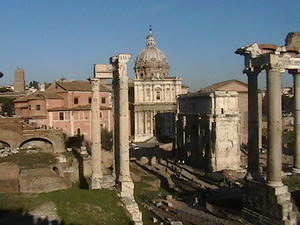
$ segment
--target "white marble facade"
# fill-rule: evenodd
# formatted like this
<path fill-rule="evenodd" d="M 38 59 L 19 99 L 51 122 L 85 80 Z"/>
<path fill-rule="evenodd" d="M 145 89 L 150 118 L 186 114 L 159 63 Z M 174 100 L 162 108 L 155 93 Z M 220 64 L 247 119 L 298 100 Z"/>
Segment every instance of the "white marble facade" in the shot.
<path fill-rule="evenodd" d="M 146 48 L 140 52 L 135 62 L 135 69 L 136 77 L 133 81 L 134 94 L 133 109 L 133 121 L 132 126 L 134 126 L 133 130 L 133 140 L 136 142 L 142 142 L 152 138 L 153 136 L 168 137 L 174 137 L 175 125 L 176 99 L 178 95 L 182 94 L 186 89 L 182 87 L 182 79 L 179 77 L 169 77 L 169 67 L 167 58 L 161 50 L 157 48 L 154 37 L 150 28 L 149 34 L 146 39 Z"/>

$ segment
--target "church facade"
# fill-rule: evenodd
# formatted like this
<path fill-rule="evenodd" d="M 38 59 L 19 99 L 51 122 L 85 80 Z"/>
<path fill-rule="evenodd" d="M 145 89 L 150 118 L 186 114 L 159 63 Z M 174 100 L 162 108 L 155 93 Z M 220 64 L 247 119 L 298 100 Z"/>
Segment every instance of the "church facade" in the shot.
<path fill-rule="evenodd" d="M 133 90 L 132 97 L 133 99 L 131 109 L 131 130 L 134 143 L 135 142 L 143 142 L 155 137 L 159 140 L 166 139 L 171 139 L 174 137 L 175 129 L 176 102 L 177 96 L 187 92 L 187 88 L 182 85 L 182 79 L 179 77 L 169 77 L 169 63 L 164 53 L 160 49 L 156 47 L 156 43 L 153 35 L 151 29 L 146 39 L 146 48 L 141 51 L 140 52 L 135 62 L 135 78 L 132 85 Z"/>

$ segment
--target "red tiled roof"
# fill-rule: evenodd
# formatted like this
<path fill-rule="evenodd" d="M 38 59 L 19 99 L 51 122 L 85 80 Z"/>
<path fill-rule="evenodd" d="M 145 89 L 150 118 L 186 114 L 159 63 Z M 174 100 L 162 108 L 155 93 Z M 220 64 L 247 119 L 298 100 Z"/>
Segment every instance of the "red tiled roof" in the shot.
<path fill-rule="evenodd" d="M 229 80 L 216 83 L 213 84 L 208 86 L 205 88 L 199 90 L 198 93 L 201 92 L 210 92 L 218 90 L 221 90 L 222 87 L 228 84 L 232 83 L 236 83 L 245 87 L 248 88 L 248 85 L 245 83 L 238 80 L 232 79 L 233 80 Z"/>
<path fill-rule="evenodd" d="M 91 91 L 91 86 L 89 81 L 84 81 L 79 80 L 75 81 L 56 81 L 56 84 L 60 86 L 62 88 L 68 91 Z M 110 92 L 112 91 L 110 87 L 110 85 L 100 85 L 100 91 L 105 92 Z"/>
<path fill-rule="evenodd" d="M 27 96 L 18 98 L 13 102 L 22 102 L 30 100 L 47 99 L 62 99 L 64 98 L 54 92 L 46 91 L 37 91 Z"/>

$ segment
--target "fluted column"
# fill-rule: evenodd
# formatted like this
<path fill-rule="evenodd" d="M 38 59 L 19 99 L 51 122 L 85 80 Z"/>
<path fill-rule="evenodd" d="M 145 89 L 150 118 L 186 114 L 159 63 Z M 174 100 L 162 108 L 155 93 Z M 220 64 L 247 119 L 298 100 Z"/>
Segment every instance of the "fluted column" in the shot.
<path fill-rule="evenodd" d="M 282 186 L 282 125 L 282 108 L 281 101 L 282 103 L 281 96 L 281 68 L 274 67 L 267 70 L 267 80 L 268 102 L 268 141 L 267 164 L 267 184 L 271 186 Z"/>
<path fill-rule="evenodd" d="M 102 174 L 101 155 L 101 137 L 100 116 L 100 79 L 98 78 L 93 78 L 89 81 L 91 82 L 92 90 L 91 116 L 91 133 L 92 143 L 91 147 L 92 159 L 92 173 L 91 188 L 94 189 L 100 189 L 101 187 Z"/>
<path fill-rule="evenodd" d="M 295 140 L 294 149 L 294 169 L 293 167 L 294 172 L 299 173 L 300 173 L 300 70 L 293 70 L 292 72 L 294 79 L 294 142 Z"/>
<path fill-rule="evenodd" d="M 120 189 L 121 196 L 133 196 L 133 183 L 130 174 L 129 144 L 129 115 L 128 92 L 128 86 L 127 63 L 132 55 L 126 54 L 120 54 L 117 56 L 112 58 L 112 63 L 114 67 L 113 78 L 113 84 L 115 100 L 115 124 L 116 122 L 115 140 L 116 160 L 118 161 L 116 165 L 116 172 L 117 184 Z"/>
<path fill-rule="evenodd" d="M 248 81 L 248 165 L 247 178 L 250 179 L 257 179 L 259 176 L 259 131 L 258 108 L 258 104 L 257 83 L 258 71 L 253 72 L 249 71 L 248 73 L 247 71 Z"/>

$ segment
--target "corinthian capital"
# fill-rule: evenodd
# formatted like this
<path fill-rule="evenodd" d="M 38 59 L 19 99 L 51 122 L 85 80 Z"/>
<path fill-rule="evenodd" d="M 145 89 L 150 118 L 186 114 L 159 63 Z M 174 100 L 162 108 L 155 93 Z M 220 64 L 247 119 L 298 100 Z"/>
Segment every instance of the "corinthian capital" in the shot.
<path fill-rule="evenodd" d="M 100 84 L 101 82 L 99 78 L 91 78 L 90 80 L 92 91 L 100 91 Z"/>
<path fill-rule="evenodd" d="M 266 67 L 267 70 L 270 71 L 278 72 L 283 73 L 285 72 L 285 70 L 284 66 L 280 63 L 270 63 L 272 64 L 268 64 Z"/>

